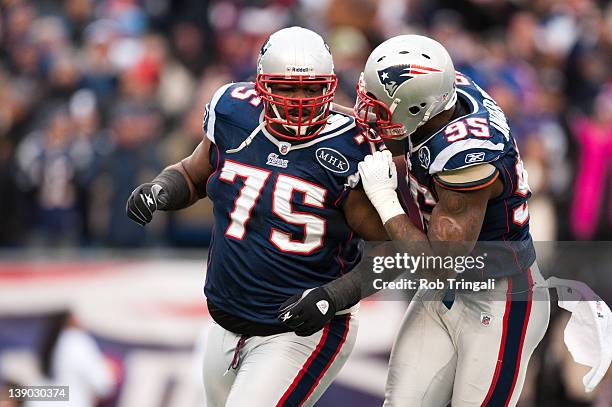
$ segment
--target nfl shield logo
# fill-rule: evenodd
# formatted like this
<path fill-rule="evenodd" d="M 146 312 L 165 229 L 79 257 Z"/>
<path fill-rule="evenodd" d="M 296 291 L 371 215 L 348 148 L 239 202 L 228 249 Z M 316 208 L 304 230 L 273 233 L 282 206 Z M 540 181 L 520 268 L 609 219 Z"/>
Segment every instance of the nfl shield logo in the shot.
<path fill-rule="evenodd" d="M 279 147 L 279 152 L 283 155 L 287 154 L 290 148 L 290 144 L 288 143 L 281 142 L 278 147 Z"/>
<path fill-rule="evenodd" d="M 481 313 L 481 324 L 486 327 L 488 327 L 490 324 L 492 317 L 492 316 L 486 313 Z"/>

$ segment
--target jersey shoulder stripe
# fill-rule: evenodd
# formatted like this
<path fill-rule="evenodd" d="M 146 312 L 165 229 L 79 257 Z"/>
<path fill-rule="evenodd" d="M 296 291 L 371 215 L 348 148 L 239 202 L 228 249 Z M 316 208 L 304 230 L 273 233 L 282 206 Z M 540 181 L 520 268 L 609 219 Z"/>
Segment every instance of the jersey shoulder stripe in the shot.
<path fill-rule="evenodd" d="M 501 110 L 490 96 L 473 82 L 465 80 L 458 88 L 458 98 L 468 110 L 468 113 L 451 121 L 415 150 L 419 150 L 427 147 L 427 151 L 419 152 L 419 157 L 423 157 L 429 174 L 435 174 L 446 171 L 457 170 L 484 163 L 492 163 L 504 156 L 512 147 L 512 139 L 506 119 Z M 502 132 L 499 128 L 508 130 Z"/>
<path fill-rule="evenodd" d="M 214 134 L 216 118 L 217 118 L 217 112 L 216 108 L 218 103 L 221 98 L 232 84 L 231 82 L 220 87 L 214 94 L 212 98 L 210 103 L 206 105 L 204 121 L 203 128 L 207 136 L 211 142 L 215 142 Z"/>
<path fill-rule="evenodd" d="M 488 140 L 470 139 L 457 141 L 447 146 L 437 154 L 429 169 L 430 174 L 438 173 L 443 171 L 454 170 L 466 167 L 470 165 L 479 164 L 493 161 L 497 159 L 503 151 L 505 147 L 504 143 L 494 143 Z M 448 166 L 450 160 L 460 153 L 465 157 L 462 163 L 454 164 L 450 169 Z"/>

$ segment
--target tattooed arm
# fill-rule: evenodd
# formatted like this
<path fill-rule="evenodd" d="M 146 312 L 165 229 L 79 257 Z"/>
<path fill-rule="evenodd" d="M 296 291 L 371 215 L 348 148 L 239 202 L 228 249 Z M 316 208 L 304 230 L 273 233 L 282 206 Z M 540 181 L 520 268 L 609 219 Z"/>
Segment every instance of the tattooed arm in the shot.
<path fill-rule="evenodd" d="M 472 187 L 468 190 L 451 190 L 452 186 L 446 183 L 440 182 L 436 183 L 436 192 L 438 196 L 438 202 L 434 208 L 429 222 L 427 234 L 423 232 L 412 223 L 399 204 L 396 192 L 397 182 L 396 171 L 389 154 L 377 153 L 372 157 L 360 164 L 360 175 L 367 194 L 380 215 L 386 230 L 392 240 L 406 242 L 425 242 L 430 249 L 430 254 L 437 252 L 430 244 L 438 242 L 456 242 L 452 247 L 451 252 L 443 254 L 465 255 L 473 249 L 480 232 L 486 211 L 488 201 L 500 194 L 503 188 L 501 182 L 496 178 L 497 174 L 493 173 L 482 187 Z M 451 245 L 443 245 L 450 249 Z"/>
<path fill-rule="evenodd" d="M 461 243 L 462 247 L 451 254 L 462 255 L 469 253 L 473 248 L 480 232 L 485 214 L 488 200 L 496 195 L 499 186 L 495 184 L 479 190 L 467 192 L 452 191 L 436 185 L 436 192 L 438 196 L 438 203 L 434 208 L 430 218 L 427 235 L 412 223 L 408 216 L 404 214 L 400 214 L 388 220 L 384 225 L 392 240 L 405 241 L 454 242 Z"/>
<path fill-rule="evenodd" d="M 486 211 L 488 200 L 500 194 L 503 186 L 496 173 L 492 173 L 482 187 L 475 189 L 471 183 L 468 190 L 460 191 L 448 189 L 453 185 L 442 186 L 444 178 L 435 186 L 439 200 L 432 212 L 427 233 L 423 232 L 413 224 L 400 205 L 396 192 L 398 176 L 389 151 L 374 153 L 359 164 L 359 172 L 366 194 L 376 209 L 389 236 L 395 242 L 397 251 L 404 251 L 403 245 L 407 245 L 405 252 L 429 255 L 460 256 L 470 253 L 474 247 L 482 226 Z M 397 278 L 403 270 L 393 268 L 382 274 L 374 274 L 365 266 L 324 285 L 290 299 L 279 311 L 278 320 L 287 325 L 299 335 L 309 335 L 320 329 L 328 322 L 332 315 L 323 315 L 316 305 L 325 300 L 334 311 L 348 308 L 377 290 L 372 283 L 373 278 L 382 278 L 386 281 L 391 281 Z M 454 277 L 454 270 L 424 270 L 421 277 L 443 279 Z M 453 242 L 446 245 L 442 242 Z"/>

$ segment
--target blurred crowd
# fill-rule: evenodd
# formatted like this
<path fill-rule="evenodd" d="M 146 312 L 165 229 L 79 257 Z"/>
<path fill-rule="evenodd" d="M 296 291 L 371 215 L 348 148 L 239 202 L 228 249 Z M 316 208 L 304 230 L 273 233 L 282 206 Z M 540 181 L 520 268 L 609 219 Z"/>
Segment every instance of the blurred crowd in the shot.
<path fill-rule="evenodd" d="M 401 33 L 423 33 L 434 37 L 448 48 L 459 70 L 473 78 L 493 96 L 507 114 L 530 175 L 532 227 L 536 240 L 612 239 L 612 82 L 611 78 L 612 8 L 609 2 L 592 0 L 180 0 L 0 0 L 0 246 L 200 246 L 208 244 L 211 220 L 210 205 L 204 201 L 189 210 L 157 217 L 145 230 L 125 217 L 125 199 L 138 184 L 150 180 L 165 166 L 189 154 L 202 137 L 201 126 L 204 106 L 218 86 L 229 81 L 253 80 L 258 49 L 269 33 L 288 25 L 302 25 L 320 32 L 330 43 L 340 81 L 337 102 L 351 106 L 354 102 L 354 87 L 369 52 L 384 39 Z"/>

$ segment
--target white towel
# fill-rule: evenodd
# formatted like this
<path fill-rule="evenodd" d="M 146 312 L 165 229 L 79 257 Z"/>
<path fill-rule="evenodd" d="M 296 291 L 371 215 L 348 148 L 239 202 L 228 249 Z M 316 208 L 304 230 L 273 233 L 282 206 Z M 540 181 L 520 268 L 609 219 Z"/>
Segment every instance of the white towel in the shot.
<path fill-rule="evenodd" d="M 612 312 L 606 303 L 584 283 L 579 281 L 562 279 L 551 277 L 544 282 L 534 284 L 537 286 L 556 289 L 559 300 L 557 305 L 573 313 L 564 331 L 564 341 L 575 362 L 592 367 L 590 371 L 583 377 L 583 382 L 586 392 L 591 392 L 603 378 L 612 361 Z"/>

